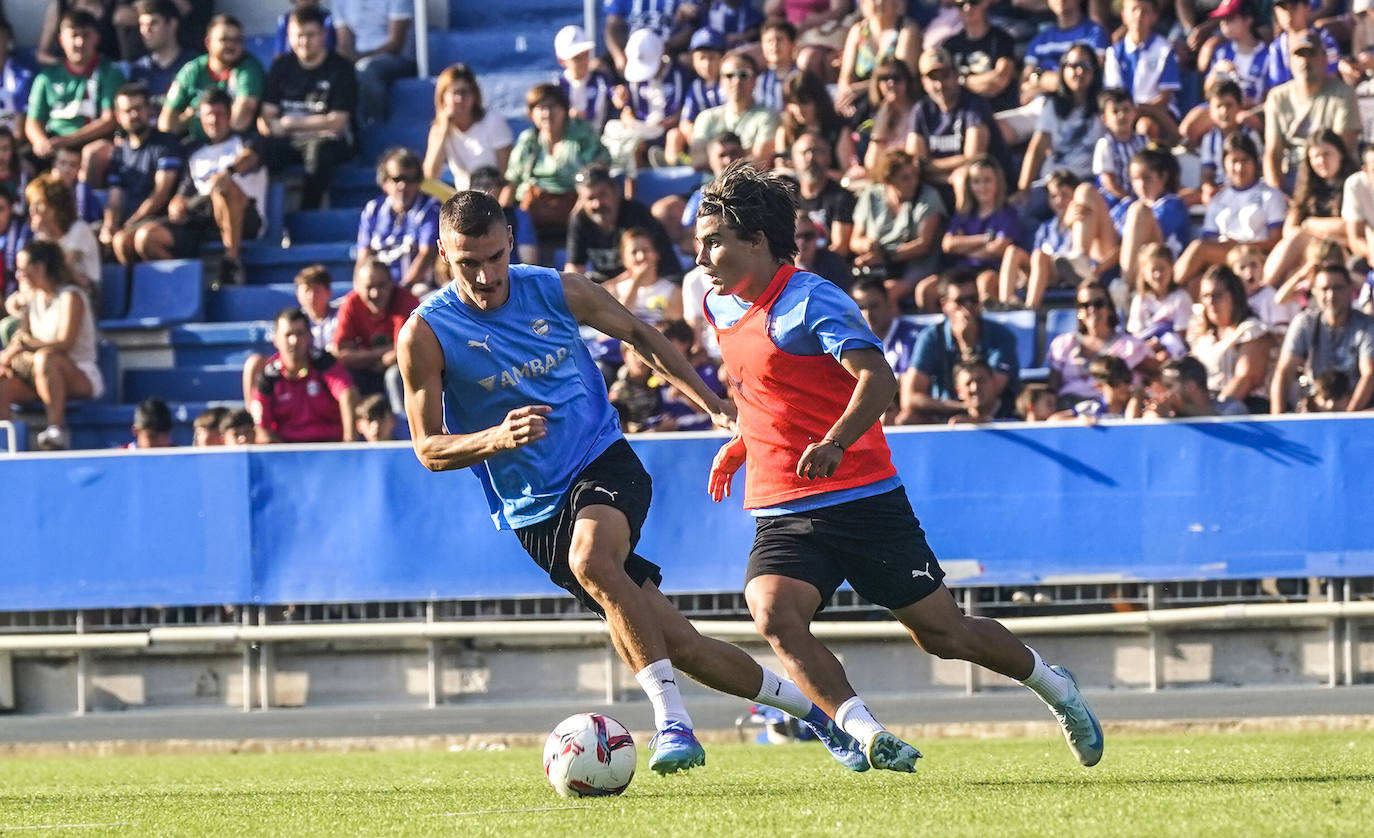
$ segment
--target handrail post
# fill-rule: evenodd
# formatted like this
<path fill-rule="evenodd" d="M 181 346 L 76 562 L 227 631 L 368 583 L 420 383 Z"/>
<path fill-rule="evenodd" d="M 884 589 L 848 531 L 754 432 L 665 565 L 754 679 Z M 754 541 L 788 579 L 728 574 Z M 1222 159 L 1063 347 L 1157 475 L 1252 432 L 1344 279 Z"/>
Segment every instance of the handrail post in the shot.
<path fill-rule="evenodd" d="M 1158 692 L 1162 682 L 1162 667 L 1159 651 L 1161 641 L 1159 629 L 1151 625 L 1148 635 L 1148 688 L 1150 692 Z M 1159 585 L 1153 582 L 1147 585 L 1146 592 L 1146 605 L 1147 613 L 1157 609 L 1160 596 Z"/>
<path fill-rule="evenodd" d="M 439 652 L 439 640 L 435 637 L 429 637 L 427 645 L 428 709 L 435 709 L 439 705 L 442 691 L 442 663 Z M 436 609 L 434 601 L 430 600 L 426 605 L 426 614 L 425 621 L 427 625 L 433 625 L 436 617 Z"/>

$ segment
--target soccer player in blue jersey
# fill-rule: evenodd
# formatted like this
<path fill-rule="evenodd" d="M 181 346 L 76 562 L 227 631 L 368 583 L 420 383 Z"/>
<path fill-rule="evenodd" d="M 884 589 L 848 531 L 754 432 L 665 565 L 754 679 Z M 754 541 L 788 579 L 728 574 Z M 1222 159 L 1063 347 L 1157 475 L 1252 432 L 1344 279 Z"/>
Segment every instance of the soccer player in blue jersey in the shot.
<path fill-rule="evenodd" d="M 499 202 L 485 193 L 463 190 L 447 200 L 441 209 L 439 251 L 454 280 L 424 301 L 400 331 L 397 348 L 414 448 L 420 461 L 433 472 L 471 467 L 482 483 L 497 527 L 513 529 L 525 549 L 556 583 L 607 620 L 612 641 L 653 704 L 657 732 L 651 743 L 650 769 L 665 775 L 706 762 L 676 684 L 675 667 L 709 687 L 783 710 L 808 723 L 840 762 L 858 772 L 869 767 L 857 744 L 791 682 L 763 668 L 737 647 L 700 635 L 660 592 L 661 569 L 634 552 L 651 499 L 651 479 L 623 436 L 603 380 L 578 334 L 583 323 L 631 346 L 662 377 L 698 403 L 722 427 L 733 426 L 732 409 L 708 388 L 689 363 L 660 332 L 634 317 L 606 291 L 579 274 L 510 262 L 511 234 Z"/>

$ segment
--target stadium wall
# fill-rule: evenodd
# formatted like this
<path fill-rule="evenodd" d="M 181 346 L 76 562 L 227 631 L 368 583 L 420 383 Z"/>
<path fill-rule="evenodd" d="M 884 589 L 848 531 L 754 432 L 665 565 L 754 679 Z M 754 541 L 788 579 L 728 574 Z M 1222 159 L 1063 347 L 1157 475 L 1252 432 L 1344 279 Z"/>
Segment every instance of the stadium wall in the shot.
<path fill-rule="evenodd" d="M 467 474 L 425 472 L 404 444 L 381 446 L 279 446 L 236 449 L 19 455 L 0 465 L 10 491 L 0 516 L 9 540 L 8 560 L 0 564 L 0 610 L 107 608 L 162 605 L 269 604 L 535 596 L 557 593 L 510 536 L 493 529 L 478 482 Z M 953 582 L 961 585 L 1374 575 L 1374 545 L 1368 499 L 1374 495 L 1374 423 L 1364 417 L 1217 421 L 897 431 L 889 439 L 914 506 Z M 706 475 L 719 435 L 642 436 L 633 443 L 655 480 L 655 500 L 639 551 L 663 566 L 669 592 L 738 591 L 753 524 L 734 499 L 716 506 L 705 494 Z"/>

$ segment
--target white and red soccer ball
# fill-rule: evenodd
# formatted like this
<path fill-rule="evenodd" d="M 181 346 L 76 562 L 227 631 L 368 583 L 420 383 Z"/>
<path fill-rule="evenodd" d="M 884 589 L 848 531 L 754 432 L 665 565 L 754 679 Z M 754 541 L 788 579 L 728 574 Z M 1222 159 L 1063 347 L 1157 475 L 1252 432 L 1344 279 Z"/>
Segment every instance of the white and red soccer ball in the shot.
<path fill-rule="evenodd" d="M 547 739 L 543 755 L 544 772 L 554 789 L 564 797 L 610 796 L 622 793 L 632 780 L 636 765 L 636 750 L 633 740 L 626 728 L 613 718 L 598 713 L 584 713 L 569 717 L 557 725 Z"/>

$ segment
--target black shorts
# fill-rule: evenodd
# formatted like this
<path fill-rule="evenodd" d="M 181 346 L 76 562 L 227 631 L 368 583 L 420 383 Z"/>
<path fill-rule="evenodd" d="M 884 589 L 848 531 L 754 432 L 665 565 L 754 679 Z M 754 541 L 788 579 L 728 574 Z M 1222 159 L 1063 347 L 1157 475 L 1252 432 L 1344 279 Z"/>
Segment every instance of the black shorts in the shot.
<path fill-rule="evenodd" d="M 748 563 L 747 580 L 763 575 L 779 575 L 809 583 L 819 590 L 823 607 L 843 581 L 848 580 L 855 592 L 870 602 L 891 610 L 907 606 L 937 590 L 945 576 L 909 503 L 903 487 L 879 495 L 796 514 L 756 518 L 756 536 Z"/>
<path fill-rule="evenodd" d="M 656 586 L 662 583 L 661 568 L 633 552 L 649 509 L 652 492 L 651 478 L 627 441 L 620 438 L 579 473 L 561 501 L 559 511 L 546 520 L 514 530 L 522 547 L 549 576 L 553 583 L 566 590 L 591 611 L 604 616 L 604 610 L 579 584 L 570 568 L 568 559 L 574 523 L 579 512 L 588 506 L 604 505 L 619 509 L 628 520 L 630 532 L 630 552 L 623 565 L 627 574 L 638 586 L 652 580 Z"/>
<path fill-rule="evenodd" d="M 219 241 L 220 229 L 214 217 L 208 200 L 196 200 L 189 212 L 189 218 L 185 224 L 175 224 L 165 219 L 159 221 L 171 231 L 173 238 L 173 253 L 176 258 L 198 258 L 205 242 L 212 239 Z M 243 241 L 254 241 L 262 230 L 263 220 L 254 199 L 249 198 L 244 212 L 242 232 Z"/>

